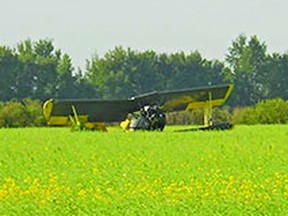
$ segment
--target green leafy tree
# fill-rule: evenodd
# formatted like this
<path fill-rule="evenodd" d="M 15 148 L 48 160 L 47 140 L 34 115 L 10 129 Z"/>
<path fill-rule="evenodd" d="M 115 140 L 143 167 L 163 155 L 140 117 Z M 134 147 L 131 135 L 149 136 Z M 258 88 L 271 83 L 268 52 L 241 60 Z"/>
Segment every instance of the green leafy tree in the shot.
<path fill-rule="evenodd" d="M 229 101 L 234 105 L 243 106 L 248 105 L 252 105 L 256 103 L 261 99 L 267 96 L 267 91 L 265 88 L 265 81 L 264 79 L 265 75 L 264 71 L 265 61 L 267 60 L 266 47 L 265 43 L 261 43 L 256 36 L 252 36 L 249 41 L 245 35 L 241 35 L 232 43 L 232 47 L 229 48 L 229 52 L 226 57 L 226 60 L 229 64 L 232 70 L 230 76 L 228 75 L 226 76 L 230 78 L 230 81 L 235 83 L 235 89 L 233 95 L 234 99 Z"/>
<path fill-rule="evenodd" d="M 264 71 L 265 71 L 265 87 L 267 90 L 267 95 L 270 99 L 279 97 L 283 99 L 288 100 L 288 54 L 280 54 L 274 53 L 267 58 Z"/>
<path fill-rule="evenodd" d="M 130 66 L 128 71 L 128 81 L 130 85 L 131 92 L 129 96 L 136 95 L 153 91 L 161 90 L 161 81 L 159 72 L 159 68 L 157 64 L 158 57 L 156 53 L 155 52 L 150 50 L 138 53 L 129 49 L 128 50 L 128 63 Z"/>
<path fill-rule="evenodd" d="M 57 90 L 56 97 L 61 98 L 75 98 L 77 95 L 77 91 L 79 91 L 79 89 L 77 89 L 76 83 L 76 79 L 77 78 L 73 77 L 72 73 L 74 69 L 72 65 L 70 57 L 66 54 L 65 53 L 61 59 L 60 59 L 58 64 L 57 67 L 58 78 L 57 79 L 57 87 L 56 85 Z"/>
<path fill-rule="evenodd" d="M 55 95 L 55 87 L 57 75 L 57 70 L 56 70 L 59 58 L 58 53 L 55 51 L 51 40 L 40 40 L 34 43 L 30 40 L 26 40 L 18 45 L 17 54 L 18 58 L 22 65 L 17 69 L 16 83 L 18 95 L 17 96 L 18 99 L 23 99 L 29 97 L 36 99 L 44 99 Z"/>
<path fill-rule="evenodd" d="M 20 64 L 16 71 L 15 78 L 15 84 L 16 98 L 20 100 L 25 99 L 23 98 L 27 97 L 35 98 L 35 91 L 37 91 L 37 87 L 39 68 L 37 67 L 36 56 L 34 50 L 32 41 L 28 39 L 18 44 L 16 52 L 16 55 L 20 63 Z"/>
<path fill-rule="evenodd" d="M 161 80 L 159 84 L 159 88 L 162 89 L 169 90 L 173 89 L 175 84 L 174 85 L 175 79 L 174 81 L 175 76 L 173 63 L 170 56 L 165 53 L 160 53 L 162 54 L 159 54 L 157 62 L 158 67 L 159 79 Z"/>
<path fill-rule="evenodd" d="M 140 94 L 149 91 L 153 90 L 156 88 L 155 84 L 157 83 L 156 72 L 156 66 L 152 64 L 156 61 L 156 55 L 153 51 L 149 51 L 142 53 L 137 53 L 129 49 L 125 50 L 121 47 L 117 47 L 113 50 L 108 52 L 103 58 L 95 57 L 89 62 L 88 69 L 86 76 L 88 80 L 92 82 L 101 93 L 102 91 L 103 98 L 109 99 L 114 98 L 126 98 L 136 94 Z"/>
<path fill-rule="evenodd" d="M 13 98 L 17 97 L 17 92 L 15 79 L 20 63 L 14 51 L 9 48 L 4 46 L 0 46 L 0 101 L 7 101 Z"/>

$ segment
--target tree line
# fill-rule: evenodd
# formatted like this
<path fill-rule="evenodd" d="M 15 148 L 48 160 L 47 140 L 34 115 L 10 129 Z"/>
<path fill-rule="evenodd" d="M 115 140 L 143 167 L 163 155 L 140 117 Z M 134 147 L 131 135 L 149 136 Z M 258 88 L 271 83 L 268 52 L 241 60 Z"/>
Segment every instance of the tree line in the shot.
<path fill-rule="evenodd" d="M 281 98 L 286 101 L 288 97 L 288 53 L 268 53 L 266 43 L 259 40 L 257 36 L 239 35 L 232 43 L 228 50 L 224 61 L 205 59 L 197 50 L 189 53 L 179 52 L 170 54 L 160 53 L 150 50 L 140 52 L 129 48 L 117 47 L 107 52 L 103 57 L 95 56 L 88 60 L 85 69 L 75 69 L 72 64 L 72 60 L 69 55 L 54 47 L 52 40 L 44 39 L 34 42 L 28 39 L 20 43 L 14 48 L 0 46 L 0 101 L 6 102 L 12 99 L 21 100 L 27 98 L 36 99 L 42 101 L 49 98 L 85 98 L 114 99 L 125 98 L 152 91 L 170 90 L 228 83 L 235 83 L 235 88 L 232 95 L 227 103 L 230 107 L 249 106 L 254 105 L 264 99 Z"/>

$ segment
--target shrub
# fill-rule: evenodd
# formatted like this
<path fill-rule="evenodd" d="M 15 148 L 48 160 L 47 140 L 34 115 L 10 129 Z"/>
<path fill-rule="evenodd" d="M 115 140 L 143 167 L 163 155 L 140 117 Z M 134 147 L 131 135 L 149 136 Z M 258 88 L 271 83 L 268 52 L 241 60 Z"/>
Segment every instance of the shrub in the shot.
<path fill-rule="evenodd" d="M 15 100 L 11 100 L 11 101 L 5 103 L 1 110 L 0 116 L 2 124 L 2 126 L 7 127 L 20 127 L 27 126 L 29 121 L 25 107 L 20 103 Z"/>
<path fill-rule="evenodd" d="M 203 110 L 201 109 L 193 109 L 195 110 L 188 111 L 184 111 L 176 112 L 166 113 L 166 121 L 168 125 L 193 125 L 198 125 L 203 124 Z"/>
<path fill-rule="evenodd" d="M 213 111 L 213 123 L 215 124 L 219 124 L 224 123 L 231 122 L 232 116 L 231 118 L 231 114 L 228 108 L 215 108 Z"/>
<path fill-rule="evenodd" d="M 166 114 L 166 118 L 167 124 L 172 125 L 178 124 L 183 125 L 203 125 L 204 123 L 204 118 L 203 120 L 204 114 L 203 109 L 194 109 L 190 111 L 185 111 L 169 113 Z M 231 115 L 228 108 L 220 109 L 222 108 L 218 108 L 213 110 L 212 116 L 213 120 L 213 123 L 217 124 L 231 121 Z"/>
<path fill-rule="evenodd" d="M 249 124 L 247 125 L 256 124 L 284 124 L 288 123 L 288 101 L 285 101 L 279 98 L 275 98 L 277 99 L 264 100 L 259 102 L 253 107 L 235 108 L 233 112 L 232 118 L 232 122 L 235 124 Z"/>
<path fill-rule="evenodd" d="M 285 101 L 279 98 L 275 98 L 277 99 L 267 100 L 261 101 L 257 104 L 255 109 L 258 120 L 258 123 L 263 124 L 284 124 L 288 123 L 288 101 Z"/>
<path fill-rule="evenodd" d="M 232 123 L 235 124 L 245 124 L 250 125 L 257 124 L 258 122 L 256 114 L 255 109 L 254 107 L 244 107 L 240 108 L 235 108 L 232 114 Z"/>
<path fill-rule="evenodd" d="M 45 123 L 44 117 L 42 113 L 42 105 L 40 101 L 38 100 L 33 100 L 29 98 L 27 98 L 23 100 L 23 102 L 25 106 L 29 120 L 29 126 L 43 126 Z"/>
<path fill-rule="evenodd" d="M 5 124 L 3 117 L 2 119 L 2 113 L 1 115 L 2 111 L 3 107 L 4 107 L 4 103 L 2 102 L 0 102 L 0 127 L 4 127 L 4 123 Z"/>
<path fill-rule="evenodd" d="M 42 107 L 40 101 L 28 99 L 24 99 L 22 104 L 19 102 L 15 100 L 11 100 L 5 103 L 0 103 L 0 127 L 17 127 L 38 126 L 43 126 L 45 123 L 44 118 L 42 114 Z"/>

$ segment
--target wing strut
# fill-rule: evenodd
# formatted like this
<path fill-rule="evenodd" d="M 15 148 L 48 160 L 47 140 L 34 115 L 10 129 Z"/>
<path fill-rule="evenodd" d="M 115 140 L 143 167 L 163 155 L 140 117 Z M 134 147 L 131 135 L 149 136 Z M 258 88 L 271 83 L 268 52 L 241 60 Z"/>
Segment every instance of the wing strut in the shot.
<path fill-rule="evenodd" d="M 85 129 L 94 130 L 99 130 L 105 132 L 107 132 L 108 131 L 104 122 L 89 122 L 88 119 L 88 115 L 86 116 L 82 116 L 77 114 L 76 108 L 73 104 L 71 107 L 72 109 L 73 115 L 69 115 L 70 124 L 72 132 L 73 131 L 77 131 Z"/>
<path fill-rule="evenodd" d="M 212 102 L 212 94 L 210 90 L 208 93 L 209 99 L 205 106 L 204 107 L 204 126 L 211 126 L 213 124 L 212 119 L 212 107 L 213 109 Z"/>

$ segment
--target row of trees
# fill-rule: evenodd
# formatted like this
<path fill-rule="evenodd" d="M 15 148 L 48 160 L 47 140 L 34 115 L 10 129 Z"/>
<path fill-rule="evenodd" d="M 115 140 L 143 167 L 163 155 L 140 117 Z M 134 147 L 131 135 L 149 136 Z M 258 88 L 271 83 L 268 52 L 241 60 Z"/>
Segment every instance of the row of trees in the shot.
<path fill-rule="evenodd" d="M 4 46 L 0 46 L 0 101 L 6 101 L 12 99 L 12 98 L 20 100 L 29 97 L 29 98 L 43 100 L 52 97 L 84 97 L 88 95 L 92 96 L 94 87 L 88 83 L 82 76 L 80 71 L 75 72 L 68 54 L 62 54 L 61 50 L 57 50 L 55 49 L 51 40 L 40 40 L 34 43 L 30 40 L 26 40 L 13 49 Z"/>
<path fill-rule="evenodd" d="M 241 35 L 233 41 L 224 61 L 214 60 L 208 60 L 202 57 L 200 53 L 196 51 L 187 54 L 183 52 L 169 54 L 163 53 L 159 54 L 151 50 L 140 52 L 127 48 L 118 47 L 106 53 L 103 57 L 96 56 L 87 61 L 87 66 L 83 71 L 74 69 L 71 62 L 71 58 L 60 50 L 55 49 L 51 40 L 41 40 L 34 42 L 27 40 L 21 43 L 15 48 L 0 46 L 0 101 L 7 101 L 13 98 L 20 100 L 27 97 L 43 101 L 48 98 L 100 98 L 105 99 L 124 98 L 152 91 L 169 90 L 227 83 L 235 83 L 235 89 L 232 96 L 227 104 L 234 107 L 241 106 L 254 105 L 260 100 L 278 97 L 287 100 L 288 96 L 288 54 L 268 53 L 266 44 L 260 41 L 256 36 L 248 37 Z"/>

